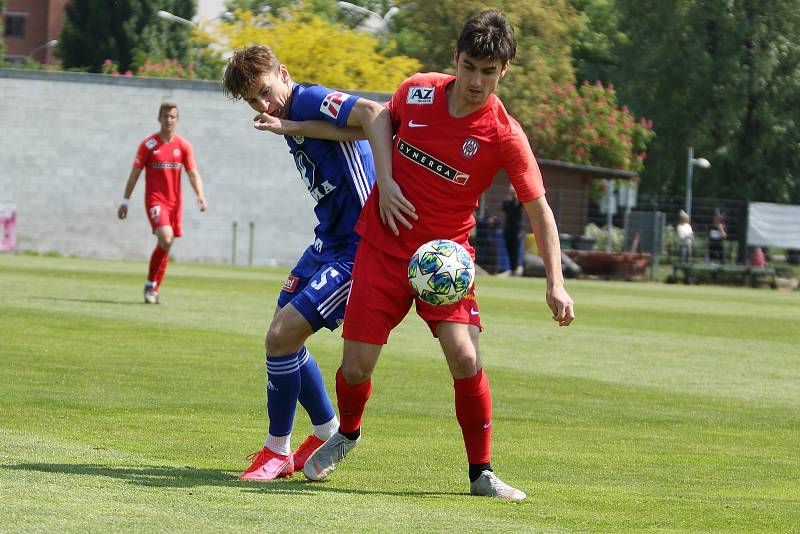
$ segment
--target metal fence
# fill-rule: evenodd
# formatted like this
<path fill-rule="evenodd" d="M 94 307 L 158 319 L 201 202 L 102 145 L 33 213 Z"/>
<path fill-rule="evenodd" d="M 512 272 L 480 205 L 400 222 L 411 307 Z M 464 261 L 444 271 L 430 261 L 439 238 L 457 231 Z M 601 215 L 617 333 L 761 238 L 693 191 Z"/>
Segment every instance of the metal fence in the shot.
<path fill-rule="evenodd" d="M 597 251 L 611 253 L 647 256 L 649 264 L 678 262 L 679 246 L 676 230 L 680 211 L 685 208 L 685 198 L 641 194 L 615 193 L 611 202 L 601 188 L 581 190 L 564 189 L 549 187 L 547 196 L 560 232 L 562 250 L 570 257 L 577 256 L 576 252 Z M 476 215 L 477 225 L 471 240 L 476 249 L 477 263 L 490 273 L 501 273 L 514 270 L 512 263 L 515 255 L 509 252 L 509 247 L 520 247 L 516 255 L 519 259 L 517 273 L 523 269 L 526 252 L 536 252 L 527 218 L 523 213 L 521 219 L 522 224 L 516 239 L 509 239 L 516 232 L 507 225 L 508 215 L 504 209 L 504 202 L 510 199 L 507 187 L 493 187 L 483 195 Z M 692 201 L 690 223 L 694 233 L 689 255 L 691 261 L 709 261 L 709 235 L 714 225 L 715 212 L 721 215 L 728 235 L 723 241 L 722 263 L 741 264 L 747 261 L 746 235 L 748 206 L 746 202 L 728 199 L 696 198 Z"/>

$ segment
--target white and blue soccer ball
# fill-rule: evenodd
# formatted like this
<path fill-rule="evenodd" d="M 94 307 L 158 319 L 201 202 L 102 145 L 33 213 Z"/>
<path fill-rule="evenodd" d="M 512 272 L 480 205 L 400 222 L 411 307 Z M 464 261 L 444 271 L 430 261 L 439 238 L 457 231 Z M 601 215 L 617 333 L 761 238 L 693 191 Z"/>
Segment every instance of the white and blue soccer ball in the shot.
<path fill-rule="evenodd" d="M 428 242 L 419 247 L 410 260 L 408 270 L 408 278 L 411 286 L 416 296 L 426 303 L 434 305 L 449 305 L 457 302 L 466 296 L 474 285 L 475 271 L 474 264 L 470 255 L 464 247 L 450 240 L 441 239 Z"/>

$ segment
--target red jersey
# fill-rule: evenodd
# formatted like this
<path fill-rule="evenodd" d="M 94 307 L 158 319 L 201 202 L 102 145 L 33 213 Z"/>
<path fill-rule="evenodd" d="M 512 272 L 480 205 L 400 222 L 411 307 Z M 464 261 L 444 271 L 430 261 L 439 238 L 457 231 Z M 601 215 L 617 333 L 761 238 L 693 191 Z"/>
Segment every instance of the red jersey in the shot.
<path fill-rule="evenodd" d="M 361 213 L 356 229 L 363 238 L 393 256 L 409 258 L 421 244 L 433 239 L 450 239 L 472 249 L 467 240 L 475 222 L 473 215 L 481 195 L 490 185 L 500 169 L 505 169 L 521 201 L 526 203 L 545 194 L 540 171 L 522 128 L 507 112 L 499 99 L 492 93 L 483 107 L 464 117 L 456 118 L 449 115 L 446 91 L 454 76 L 437 73 L 423 73 L 412 76 L 399 87 L 388 104 L 394 134 L 393 161 L 393 176 L 405 196 L 415 206 L 418 220 L 409 220 L 414 228 L 409 230 L 398 223 L 399 237 L 393 235 L 389 227 L 381 222 L 379 206 L 379 187 L 374 189 Z"/>
<path fill-rule="evenodd" d="M 148 137 L 141 142 L 138 148 L 133 166 L 138 169 L 146 168 L 145 181 L 145 201 L 147 205 L 158 204 L 169 206 L 180 205 L 182 200 L 181 191 L 181 164 L 188 170 L 196 169 L 192 146 L 187 140 L 176 134 L 171 142 L 164 142 L 158 133 Z"/>

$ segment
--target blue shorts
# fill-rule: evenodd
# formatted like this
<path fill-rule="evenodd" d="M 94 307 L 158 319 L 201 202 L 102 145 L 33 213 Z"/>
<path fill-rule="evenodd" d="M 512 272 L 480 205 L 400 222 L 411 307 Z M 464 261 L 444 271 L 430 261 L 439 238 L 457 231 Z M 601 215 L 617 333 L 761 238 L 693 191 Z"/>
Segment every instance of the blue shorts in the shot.
<path fill-rule="evenodd" d="M 312 246 L 308 247 L 291 272 L 279 296 L 278 306 L 282 308 L 290 302 L 310 324 L 314 332 L 324 327 L 334 330 L 343 322 L 345 307 L 349 292 L 356 244 L 352 244 L 336 251 L 320 254 Z"/>

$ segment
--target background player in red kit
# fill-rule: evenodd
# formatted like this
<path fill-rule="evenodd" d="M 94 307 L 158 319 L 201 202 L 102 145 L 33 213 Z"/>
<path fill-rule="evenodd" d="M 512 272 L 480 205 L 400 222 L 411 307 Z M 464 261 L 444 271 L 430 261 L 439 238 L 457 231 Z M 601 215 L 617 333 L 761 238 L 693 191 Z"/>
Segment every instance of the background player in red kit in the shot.
<path fill-rule="evenodd" d="M 129 199 L 141 173 L 145 167 L 145 206 L 152 229 L 157 238 L 157 244 L 151 256 L 148 275 L 144 290 L 145 303 L 156 304 L 161 303 L 158 292 L 165 274 L 170 249 L 175 238 L 182 235 L 182 213 L 181 166 L 185 167 L 191 185 L 197 196 L 197 203 L 200 211 L 206 211 L 207 207 L 202 180 L 198 172 L 191 144 L 174 131 L 180 118 L 177 106 L 172 103 L 162 103 L 159 109 L 158 120 L 161 125 L 160 131 L 144 139 L 139 145 L 133 166 L 126 184 L 123 199 L 118 209 L 118 217 L 124 220 L 127 216 Z"/>
<path fill-rule="evenodd" d="M 378 142 L 393 145 L 391 175 L 380 173 L 356 228 L 362 238 L 355 259 L 351 290 L 345 314 L 343 361 L 335 379 L 340 417 L 340 430 L 308 458 L 303 471 L 310 480 L 321 480 L 330 474 L 359 441 L 363 413 L 371 392 L 371 374 L 391 330 L 402 321 L 413 301 L 417 311 L 439 340 L 454 381 L 456 414 L 467 450 L 471 494 L 514 500 L 525 499 L 525 493 L 502 482 L 493 472 L 490 462 L 492 398 L 477 348 L 481 328 L 479 310 L 474 291 L 457 304 L 436 307 L 415 299 L 407 279 L 408 260 L 420 245 L 430 240 L 444 238 L 456 241 L 475 254 L 467 239 L 475 223 L 473 216 L 481 193 L 487 189 L 500 168 L 505 169 L 529 218 L 547 270 L 546 301 L 559 325 L 568 326 L 574 318 L 573 301 L 563 287 L 557 226 L 546 200 L 539 170 L 522 128 L 506 111 L 494 92 L 515 54 L 516 44 L 511 26 L 502 14 L 491 9 L 468 19 L 458 41 L 454 57 L 457 69 L 456 76 L 434 73 L 414 75 L 400 86 L 376 122 L 385 122 L 386 137 Z M 295 123 L 264 117 L 262 129 L 290 135 L 337 137 L 335 132 L 318 123 Z M 373 147 L 377 167 L 382 168 L 383 147 Z"/>

